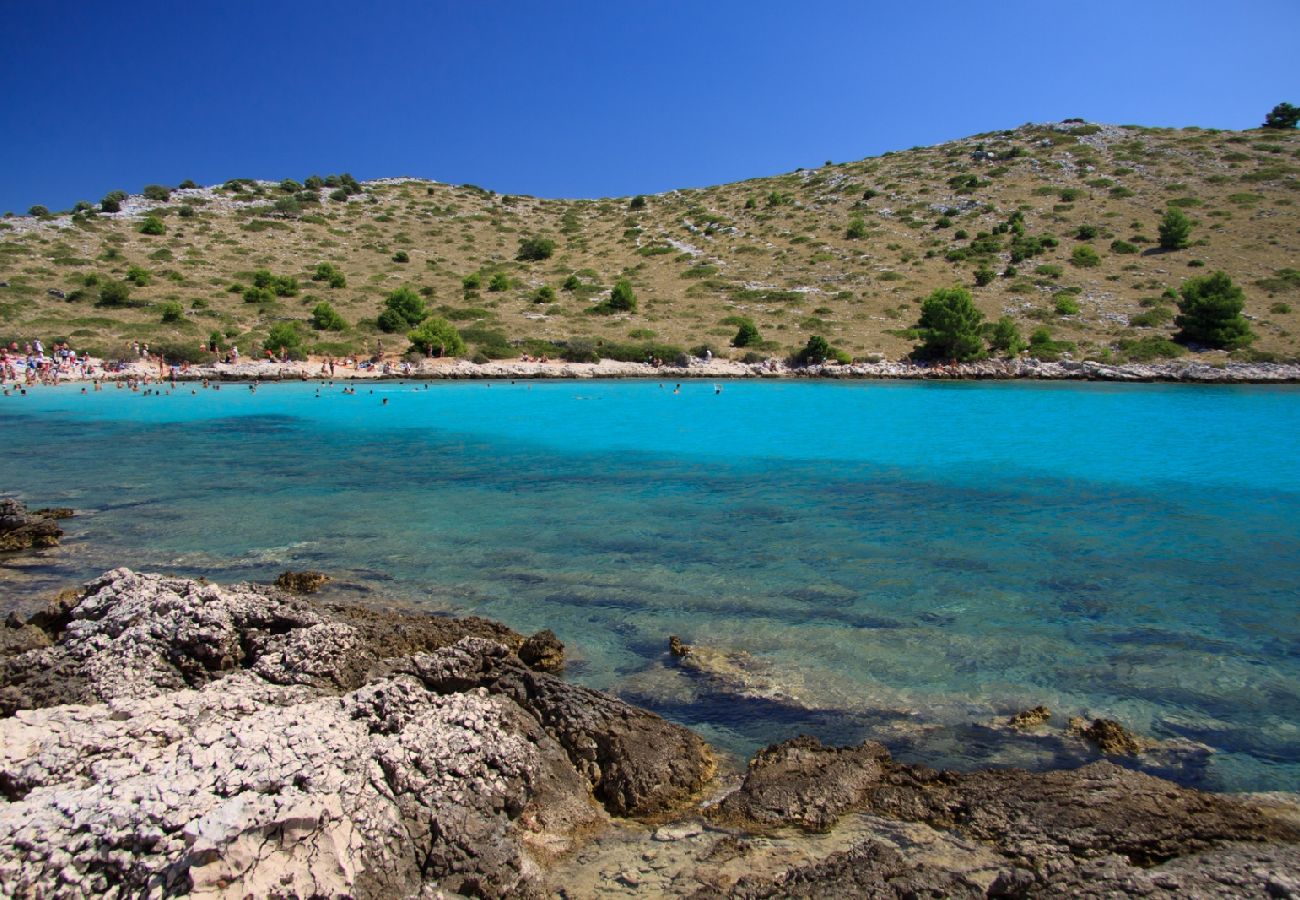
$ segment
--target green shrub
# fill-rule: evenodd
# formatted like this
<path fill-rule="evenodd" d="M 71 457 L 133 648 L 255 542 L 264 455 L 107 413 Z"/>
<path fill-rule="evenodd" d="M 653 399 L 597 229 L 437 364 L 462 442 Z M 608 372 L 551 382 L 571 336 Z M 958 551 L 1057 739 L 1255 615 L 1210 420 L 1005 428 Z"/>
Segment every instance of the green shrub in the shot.
<path fill-rule="evenodd" d="M 157 202 L 166 202 L 171 197 L 172 189 L 166 186 L 157 184 L 151 184 L 145 186 L 142 191 L 143 196 L 147 199 Z"/>
<path fill-rule="evenodd" d="M 1142 312 L 1129 317 L 1129 325 L 1135 327 L 1161 327 L 1173 319 L 1174 313 L 1169 307 L 1160 305 L 1153 307 Z"/>
<path fill-rule="evenodd" d="M 1284 130 L 1295 129 L 1300 121 L 1300 108 L 1288 103 L 1280 103 L 1267 114 L 1262 127 L 1266 128 Z"/>
<path fill-rule="evenodd" d="M 50 211 L 46 206 L 40 205 L 34 205 L 28 209 L 28 215 L 35 217 L 45 217 L 50 215 Z"/>
<path fill-rule="evenodd" d="M 1244 294 L 1240 287 L 1234 285 L 1227 273 L 1221 272 L 1189 279 L 1180 287 L 1179 313 L 1174 322 L 1181 329 L 1175 339 L 1182 343 L 1195 343 L 1215 348 L 1236 349 L 1249 345 L 1255 339 L 1246 320 L 1241 314 L 1244 304 Z"/>
<path fill-rule="evenodd" d="M 634 210 L 639 210 L 645 208 L 646 204 L 646 197 L 643 195 L 636 195 L 629 201 L 629 209 Z"/>
<path fill-rule="evenodd" d="M 270 351 L 278 356 L 287 356 L 292 359 L 302 359 L 305 355 L 303 349 L 303 336 L 299 322 L 278 322 L 269 329 L 267 338 L 262 342 L 263 349 Z"/>
<path fill-rule="evenodd" d="M 613 286 L 610 297 L 602 306 L 613 312 L 631 312 L 637 309 L 637 300 L 630 282 L 626 279 L 620 279 Z"/>
<path fill-rule="evenodd" d="M 1131 255 L 1139 252 L 1139 248 L 1133 244 L 1122 240 L 1116 239 L 1110 245 L 1110 251 L 1118 255 Z"/>
<path fill-rule="evenodd" d="M 581 282 L 576 274 L 569 274 L 562 284 L 562 289 L 571 292 L 576 290 L 581 287 Z"/>
<path fill-rule="evenodd" d="M 1117 349 L 1125 361 L 1136 362 L 1143 362 L 1161 359 L 1178 357 L 1186 354 L 1186 349 L 1178 344 L 1159 336 L 1148 336 L 1138 339 L 1122 339 L 1117 342 Z"/>
<path fill-rule="evenodd" d="M 541 285 L 534 294 L 533 299 L 534 303 L 550 303 L 555 302 L 556 296 L 554 288 L 549 285 Z"/>
<path fill-rule="evenodd" d="M 1077 240 L 1089 241 L 1097 238 L 1099 234 L 1099 230 L 1095 225 L 1083 224 L 1077 230 L 1075 236 Z"/>
<path fill-rule="evenodd" d="M 1075 247 L 1071 255 L 1071 262 L 1078 267 L 1087 268 L 1091 268 L 1100 265 L 1101 259 L 1095 248 L 1090 245 L 1084 244 Z"/>
<path fill-rule="evenodd" d="M 152 236 L 163 235 L 166 231 L 166 227 L 161 218 L 154 215 L 148 215 L 142 222 L 138 228 L 139 233 Z"/>
<path fill-rule="evenodd" d="M 312 276 L 312 280 L 326 282 L 330 288 L 340 288 L 346 286 L 346 276 L 332 264 L 328 262 L 322 262 L 317 265 Z"/>
<path fill-rule="evenodd" d="M 1063 275 L 1064 271 L 1061 266 L 1053 264 L 1043 264 L 1036 267 L 1034 271 L 1038 276 L 1057 279 Z"/>
<path fill-rule="evenodd" d="M 488 285 L 489 292 L 503 292 L 509 290 L 511 282 L 509 276 L 502 272 L 497 272 L 492 275 Z"/>
<path fill-rule="evenodd" d="M 996 277 L 996 271 L 986 267 L 981 267 L 975 271 L 974 276 L 976 285 L 981 287 L 986 286 L 994 281 Z"/>
<path fill-rule="evenodd" d="M 339 331 L 345 330 L 347 326 L 345 321 L 330 303 L 322 301 L 315 305 L 312 312 L 311 324 L 316 330 Z"/>
<path fill-rule="evenodd" d="M 1178 250 L 1185 249 L 1190 246 L 1190 234 L 1192 227 L 1192 222 L 1180 209 L 1172 207 L 1167 210 L 1159 226 L 1159 247 L 1164 250 Z"/>
<path fill-rule="evenodd" d="M 1054 308 L 1057 314 L 1062 316 L 1071 315 L 1076 315 L 1081 311 L 1078 303 L 1071 295 L 1058 295 L 1054 300 Z"/>
<path fill-rule="evenodd" d="M 243 299 L 245 303 L 256 304 L 264 304 L 274 302 L 275 298 L 275 293 L 268 287 L 260 287 L 252 286 L 244 290 L 243 295 Z"/>
<path fill-rule="evenodd" d="M 478 273 L 472 273 L 462 278 L 462 287 L 463 293 L 467 295 L 480 290 L 482 283 L 482 276 Z"/>
<path fill-rule="evenodd" d="M 516 257 L 520 261 L 538 261 L 548 259 L 553 255 L 556 245 L 554 240 L 538 236 L 521 239 Z"/>
<path fill-rule="evenodd" d="M 183 321 L 184 317 L 184 311 L 180 302 L 173 300 L 162 303 L 160 308 L 161 314 L 161 323 L 166 324 Z"/>
<path fill-rule="evenodd" d="M 794 358 L 797 365 L 814 365 L 824 363 L 827 359 L 835 358 L 835 351 L 825 339 L 818 335 L 811 335 L 805 345 Z"/>
<path fill-rule="evenodd" d="M 867 227 L 865 221 L 860 215 L 851 219 L 846 230 L 846 237 L 849 239 L 861 239 L 866 237 L 867 233 Z"/>
<path fill-rule="evenodd" d="M 953 359 L 966 362 L 984 356 L 984 343 L 981 333 L 981 326 L 984 316 L 975 306 L 969 292 L 960 287 L 936 289 L 923 303 L 919 320 L 916 326 L 923 342 L 914 349 L 913 356 L 922 359 Z"/>
<path fill-rule="evenodd" d="M 998 321 L 987 328 L 986 334 L 990 350 L 996 353 L 1011 357 L 1015 356 L 1025 349 L 1026 344 L 1015 321 L 1008 316 L 1003 316 Z"/>
<path fill-rule="evenodd" d="M 1058 196 L 1061 201 L 1066 202 L 1073 202 L 1085 196 L 1086 192 L 1078 188 L 1066 188 L 1058 190 Z"/>
<path fill-rule="evenodd" d="M 128 305 L 130 297 L 130 287 L 126 282 L 109 280 L 102 281 L 99 287 L 99 305 L 107 307 L 123 307 Z"/>
<path fill-rule="evenodd" d="M 758 345 L 762 340 L 761 336 L 753 321 L 746 318 L 741 320 L 736 334 L 731 341 L 731 345 L 737 348 Z"/>
<path fill-rule="evenodd" d="M 109 191 L 100 202 L 101 210 L 107 213 L 115 213 L 120 211 L 121 207 L 121 202 L 127 199 L 128 195 L 123 191 L 119 190 Z"/>
<path fill-rule="evenodd" d="M 1058 361 L 1063 353 L 1075 350 L 1075 344 L 1071 342 L 1053 340 L 1050 331 L 1046 328 L 1039 328 L 1032 332 L 1029 343 L 1029 351 L 1032 356 L 1042 361 Z"/>
<path fill-rule="evenodd" d="M 408 263 L 410 259 L 409 255 L 405 250 L 396 251 L 391 258 L 393 262 L 400 263 Z"/>
<path fill-rule="evenodd" d="M 425 355 L 439 357 L 454 357 L 463 355 L 466 348 L 464 340 L 461 335 L 449 321 L 438 317 L 431 317 L 422 322 L 418 327 L 408 333 L 411 344 L 411 350 Z"/>
<path fill-rule="evenodd" d="M 125 276 L 125 280 L 139 287 L 147 286 L 151 280 L 151 276 L 149 271 L 137 265 L 130 265 Z"/>
<path fill-rule="evenodd" d="M 385 307 L 378 320 L 379 329 L 389 333 L 395 333 L 407 331 L 422 322 L 428 315 L 424 302 L 418 294 L 409 287 L 402 287 L 389 294 L 385 300 Z"/>
<path fill-rule="evenodd" d="M 1288 314 L 1292 312 L 1292 308 L 1290 304 L 1283 302 L 1276 302 L 1270 305 L 1269 309 L 1272 314 L 1279 315 Z"/>

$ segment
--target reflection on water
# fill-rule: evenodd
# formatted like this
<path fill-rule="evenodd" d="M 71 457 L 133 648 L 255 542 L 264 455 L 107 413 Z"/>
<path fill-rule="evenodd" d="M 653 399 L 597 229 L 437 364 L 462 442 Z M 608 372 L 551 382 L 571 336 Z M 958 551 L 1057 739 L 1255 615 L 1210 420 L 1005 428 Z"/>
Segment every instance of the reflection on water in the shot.
<path fill-rule="evenodd" d="M 436 610 L 473 611 L 527 631 L 550 626 L 572 649 L 571 676 L 656 707 L 739 754 L 804 729 L 834 741 L 882 735 L 901 751 L 956 765 L 996 759 L 1001 736 L 980 729 L 994 717 L 1042 702 L 1063 714 L 1108 715 L 1147 735 L 1201 741 L 1217 751 L 1195 778 L 1214 788 L 1300 790 L 1300 625 L 1294 612 L 1300 578 L 1300 471 L 1284 435 L 1300 433 L 1295 391 L 1012 386 L 733 385 L 716 405 L 709 385 L 687 385 L 677 406 L 652 384 L 384 386 L 347 400 L 309 385 L 151 398 L 43 392 L 0 408 L 11 451 L 0 457 L 0 485 L 37 505 L 77 506 L 65 550 L 9 567 L 10 605 L 117 564 L 232 580 L 269 580 L 285 568 L 321 568 L 340 578 L 339 593 L 360 599 L 402 598 Z M 663 663 L 669 633 L 699 644 L 749 651 L 797 687 L 799 703 L 729 697 Z M 1059 761 L 1069 748 L 1042 741 L 1011 761 Z M 1186 428 L 1187 417 L 1217 423 L 1213 430 Z"/>

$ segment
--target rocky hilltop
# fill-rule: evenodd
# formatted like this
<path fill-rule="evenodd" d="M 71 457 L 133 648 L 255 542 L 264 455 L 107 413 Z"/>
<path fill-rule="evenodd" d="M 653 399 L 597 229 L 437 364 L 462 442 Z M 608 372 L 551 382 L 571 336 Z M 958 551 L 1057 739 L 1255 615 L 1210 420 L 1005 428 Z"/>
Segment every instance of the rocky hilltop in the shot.
<path fill-rule="evenodd" d="M 716 778 L 711 749 L 690 731 L 607 695 L 562 680 L 562 645 L 547 631 L 529 639 L 481 618 L 449 619 L 318 603 L 273 587 L 213 584 L 116 568 L 25 621 L 9 620 L 0 647 L 0 887 L 5 896 L 576 897 L 633 894 L 758 897 L 933 896 L 1298 896 L 1300 889 L 1300 817 L 1294 804 L 1250 802 L 1194 791 L 1108 762 L 1048 774 L 1009 770 L 956 773 L 897 763 L 879 743 L 833 749 L 803 736 L 759 752 L 741 779 Z M 321 577 L 302 573 L 280 583 L 309 591 Z"/>

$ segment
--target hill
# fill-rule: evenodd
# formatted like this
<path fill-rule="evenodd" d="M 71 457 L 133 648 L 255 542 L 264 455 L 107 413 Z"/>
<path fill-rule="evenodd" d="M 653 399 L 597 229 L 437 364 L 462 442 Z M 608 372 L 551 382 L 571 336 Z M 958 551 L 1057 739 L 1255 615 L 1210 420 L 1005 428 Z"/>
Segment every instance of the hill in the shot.
<path fill-rule="evenodd" d="M 1172 293 L 1188 277 L 1223 269 L 1244 289 L 1255 342 L 1237 358 L 1290 360 L 1300 356 L 1300 214 L 1300 136 L 1294 130 L 1222 131 L 1099 125 L 1073 121 L 984 134 L 941 145 L 720 186 L 632 198 L 561 200 L 498 194 L 483 188 L 398 178 L 358 184 L 346 175 L 274 182 L 237 179 L 215 187 L 153 188 L 121 200 L 117 213 L 87 202 L 68 214 L 5 217 L 0 223 L 0 337 L 7 341 L 68 339 L 75 348 L 114 358 L 140 340 L 184 358 L 213 338 L 254 353 L 274 328 L 273 345 L 298 335 L 303 352 L 338 355 L 406 349 L 405 327 L 391 318 L 380 327 L 385 298 L 403 286 L 462 332 L 471 356 L 505 358 L 525 352 L 634 358 L 706 346 L 723 356 L 791 354 L 815 333 L 854 358 L 898 358 L 913 348 L 920 301 L 936 288 L 965 285 L 988 320 L 1010 315 L 1025 335 L 1046 327 L 1055 343 L 1035 352 L 1114 361 L 1177 351 L 1158 340 L 1174 334 Z M 1188 249 L 1164 252 L 1157 247 L 1158 224 L 1168 208 L 1180 209 L 1194 221 Z M 625 278 L 635 294 L 635 311 L 610 310 L 610 290 Z M 747 348 L 729 346 L 746 319 L 758 330 Z M 313 313 L 323 301 L 338 313 L 340 322 Z M 1198 354 L 1207 361 L 1227 358 L 1220 351 Z"/>

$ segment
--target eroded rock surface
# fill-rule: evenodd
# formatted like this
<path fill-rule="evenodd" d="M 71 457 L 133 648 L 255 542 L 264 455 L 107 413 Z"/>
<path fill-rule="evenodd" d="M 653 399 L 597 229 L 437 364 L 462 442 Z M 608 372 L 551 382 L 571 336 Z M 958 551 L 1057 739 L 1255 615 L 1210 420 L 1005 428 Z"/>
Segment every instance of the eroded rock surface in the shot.
<path fill-rule="evenodd" d="M 56 524 L 57 520 L 71 516 L 73 510 L 61 508 L 29 511 L 22 501 L 12 498 L 0 500 L 0 551 L 8 551 L 57 547 L 63 530 Z"/>
<path fill-rule="evenodd" d="M 527 668 L 506 644 L 485 637 L 503 629 L 490 623 L 335 610 L 266 589 L 220 586 L 117 569 L 35 619 L 6 628 L 31 639 L 16 642 L 0 673 L 7 714 L 0 724 L 0 893 L 9 897 L 161 894 L 398 897 L 439 889 L 486 897 L 534 895 L 543 866 L 607 824 L 608 812 L 653 815 L 689 797 L 713 771 L 708 747 L 687 731 L 615 699 Z"/>

